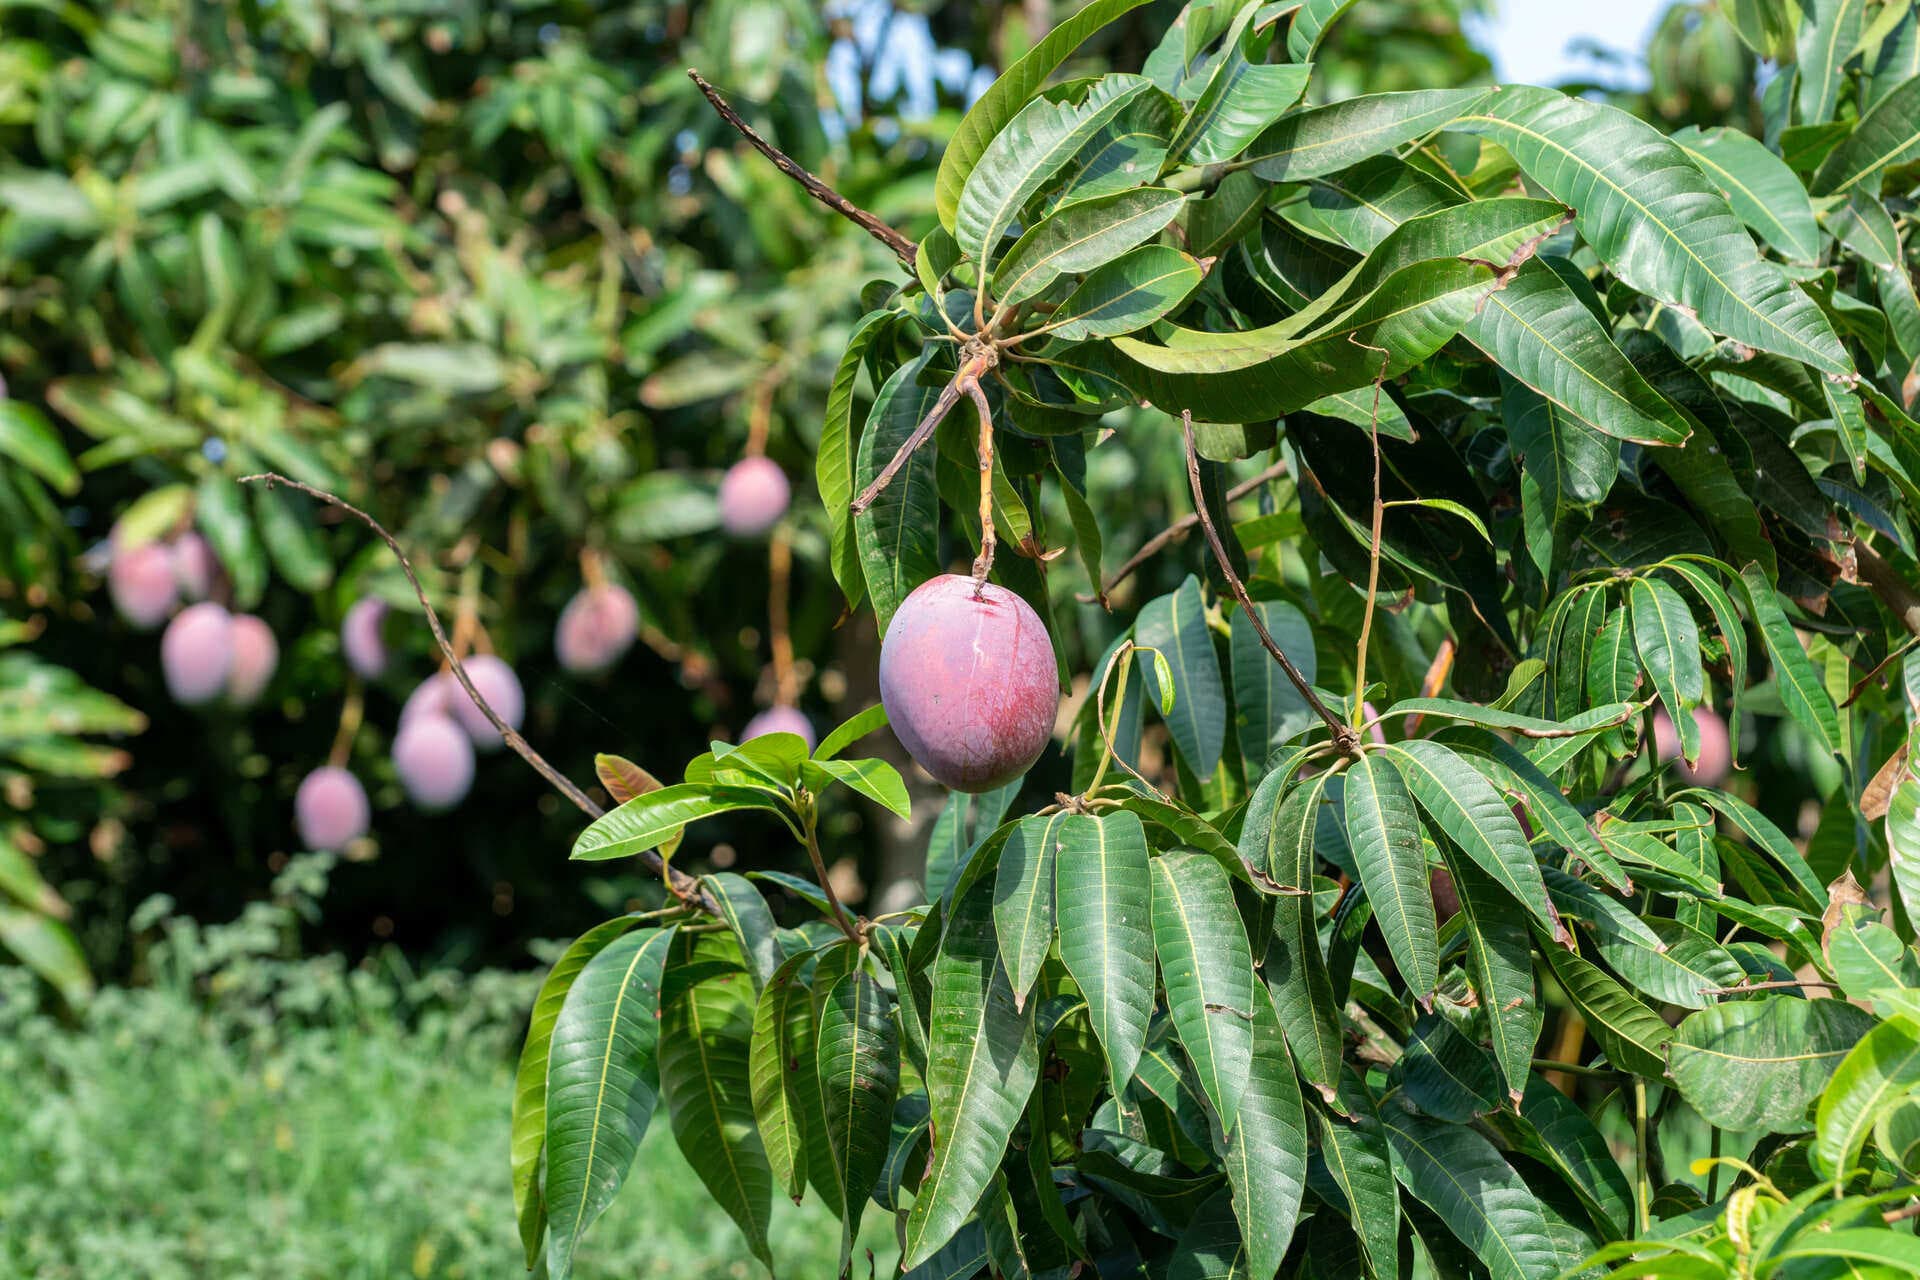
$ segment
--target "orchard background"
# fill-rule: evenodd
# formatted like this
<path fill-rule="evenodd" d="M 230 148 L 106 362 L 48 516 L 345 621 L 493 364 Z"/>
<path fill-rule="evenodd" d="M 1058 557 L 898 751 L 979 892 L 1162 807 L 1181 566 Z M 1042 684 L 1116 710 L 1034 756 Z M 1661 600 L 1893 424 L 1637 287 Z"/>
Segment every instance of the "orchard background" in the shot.
<path fill-rule="evenodd" d="M 0 3 L 0 1263 L 11 1275 L 503 1275 L 531 1260 L 575 1275 L 826 1275 L 941 1241 L 906 1235 L 920 1165 L 909 1087 L 879 1138 L 903 1234 L 873 1205 L 844 1241 L 840 1213 L 778 1194 L 727 1200 L 667 1099 L 592 1237 L 557 1261 L 528 1207 L 556 1194 L 551 1154 L 519 1140 L 529 1011 L 537 1032 L 546 969 L 605 918 L 663 910 L 694 937 L 702 912 L 643 859 L 567 858 L 587 824 L 441 674 L 446 664 L 400 561 L 367 525 L 271 473 L 338 496 L 391 529 L 475 685 L 596 808 L 672 783 L 714 743 L 803 728 L 815 744 L 881 699 L 880 614 L 918 583 L 875 558 L 818 461 L 835 421 L 862 420 L 907 365 L 914 290 L 968 265 L 909 266 L 752 149 L 685 72 L 696 67 L 740 120 L 895 237 L 938 244 L 942 169 L 964 117 L 1005 69 L 1074 22 L 1065 102 L 1089 77 L 1200 69 L 1230 46 L 1265 71 L 1289 60 L 1268 46 L 1313 21 L 1310 105 L 1493 84 L 1493 67 L 1461 29 L 1476 3 Z M 1751 806 L 1727 810 L 1729 835 L 1801 859 L 1817 901 L 1761 875 L 1801 931 L 1766 954 L 1715 948 L 1728 986 L 1797 976 L 1875 1009 L 1889 1062 L 1915 1005 L 1822 965 L 1828 934 L 1859 925 L 1861 953 L 1913 986 L 1912 926 L 1888 870 L 1912 676 L 1901 681 L 1919 580 L 1907 478 L 1920 308 L 1913 304 L 1914 110 L 1920 18 L 1904 0 L 1673 4 L 1645 48 L 1647 88 L 1565 87 L 1692 140 L 1756 249 L 1818 303 L 1878 402 L 1857 410 L 1789 360 L 1712 370 L 1762 440 L 1725 491 L 1661 489 L 1658 448 L 1550 428 L 1523 468 L 1504 440 L 1524 413 L 1464 338 L 1288 426 L 1201 421 L 1193 475 L 1175 403 L 1090 393 L 1078 479 L 998 494 L 996 578 L 1044 614 L 1066 690 L 1048 746 L 1000 791 L 949 794 L 884 730 L 856 740 L 873 764 L 816 806 L 723 806 L 668 837 L 680 874 L 773 873 L 759 883 L 783 940 L 805 935 L 817 852 L 829 898 L 862 920 L 951 908 L 958 872 L 1001 820 L 1110 780 L 1089 708 L 1118 641 L 1181 634 L 1170 620 L 1205 594 L 1236 700 L 1229 765 L 1196 758 L 1206 699 L 1177 658 L 1140 684 L 1172 696 L 1139 730 L 1126 765 L 1235 833 L 1269 759 L 1250 743 L 1242 666 L 1264 673 L 1223 561 L 1299 626 L 1275 627 L 1345 718 L 1369 568 L 1364 523 L 1371 433 L 1446 421 L 1465 484 L 1389 531 L 1372 652 L 1382 709 L 1424 692 L 1561 722 L 1615 699 L 1574 690 L 1556 710 L 1545 605 L 1583 570 L 1768 550 L 1752 639 L 1704 636 L 1714 704 L 1691 776 Z M 1797 1118 L 1689 1097 L 1667 1062 L 1622 1073 L 1645 1029 L 1599 1023 L 1584 972 L 1542 964 L 1538 1079 L 1580 1101 L 1584 1159 L 1614 1164 L 1537 1190 L 1565 1147 L 1540 1147 L 1500 1111 L 1513 1080 L 1394 972 L 1419 961 L 1378 925 L 1365 933 L 1357 995 L 1340 1022 L 1358 1056 L 1411 1044 L 1426 1055 L 1405 1095 L 1495 1141 L 1546 1208 L 1534 1220 L 1485 1194 L 1450 1207 L 1400 1168 L 1385 1244 L 1347 1217 L 1320 1137 L 1274 1261 L 1286 1274 L 1556 1275 L 1611 1241 L 1698 1233 L 1641 1274 L 1720 1275 L 1770 1223 L 1761 1264 L 1781 1275 L 1910 1274 L 1913 1080 L 1881 1062 L 1866 1173 L 1823 1219 Z M 1243 1275 L 1246 1215 L 1210 1159 L 1208 1063 L 1160 1023 L 1164 1155 L 1087 1176 L 1100 1191 L 1043 1217 L 1010 1191 L 998 1233 L 969 1217 L 941 1274 Z M 1355 222 L 1262 212 L 1226 174 L 1232 153 L 1182 188 L 1205 211 L 1162 239 L 1204 261 L 1190 327 L 1252 328 L 1304 307 L 1387 236 Z M 1731 336 L 1606 254 L 1568 255 L 1583 302 L 1682 413 L 1707 415 L 1681 360 L 1706 368 Z M 950 513 L 914 565 L 964 574 L 976 557 L 967 400 L 901 488 Z M 1640 733 L 1609 724 L 1595 795 L 1666 798 L 1693 745 L 1645 704 Z M 1433 145 L 1421 179 L 1578 210 L 1496 136 Z M 1059 406 L 1037 381 L 995 392 L 1006 469 L 1054 437 Z M 1820 189 L 1863 120 L 1891 97 L 1866 203 Z M 1633 908 L 1712 942 L 1754 942 L 1785 915 L 1717 918 L 1696 901 Z M 1638 952 L 1603 951 L 1642 1020 L 1679 1024 L 1681 1002 Z M 1608 945 L 1649 926 L 1615 905 L 1560 908 Z M 1896 1220 L 1844 1261 L 1803 1234 L 1861 1231 L 1860 1214 Z M 1666 858 L 1682 836 L 1643 818 L 1639 856 L 1691 891 Z M 1189 518 L 1206 491 L 1235 553 L 1215 557 Z M 1320 255 L 1234 264 L 1272 233 Z M 1334 862 L 1304 887 L 1323 910 L 1349 882 Z M 1671 670 L 1648 667 L 1647 699 L 1683 696 Z M 1823 887 L 1850 872 L 1873 915 Z"/>

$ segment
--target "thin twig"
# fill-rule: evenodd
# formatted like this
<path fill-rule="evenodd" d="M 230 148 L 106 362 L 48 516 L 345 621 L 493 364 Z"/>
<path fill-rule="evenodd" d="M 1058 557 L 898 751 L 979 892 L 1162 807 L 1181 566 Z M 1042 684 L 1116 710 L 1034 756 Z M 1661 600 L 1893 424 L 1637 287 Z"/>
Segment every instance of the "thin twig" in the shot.
<path fill-rule="evenodd" d="M 807 797 L 802 814 L 805 844 L 815 876 L 825 897 L 835 924 L 849 940 L 859 941 L 862 935 L 861 926 L 852 919 L 841 902 L 832 884 L 817 837 L 817 825 L 812 799 Z"/>
<path fill-rule="evenodd" d="M 1381 370 L 1374 380 L 1369 432 L 1373 466 L 1370 552 L 1367 591 L 1356 653 L 1355 691 L 1350 718 L 1357 727 L 1365 712 L 1366 669 L 1371 630 L 1377 599 L 1385 506 L 1382 500 L 1382 456 L 1379 443 L 1378 424 L 1379 401 L 1390 358 L 1390 351 L 1361 344 L 1382 354 Z"/>
<path fill-rule="evenodd" d="M 1308 705 L 1329 727 L 1335 744 L 1342 754 L 1350 756 L 1357 752 L 1359 743 L 1358 733 L 1330 710 L 1266 628 L 1245 587 L 1233 569 L 1223 544 L 1207 511 L 1190 411 L 1182 410 L 1186 463 L 1196 514 L 1217 564 L 1263 645 L 1278 663 Z"/>
<path fill-rule="evenodd" d="M 697 70 L 689 68 L 687 74 L 722 118 L 780 170 L 798 183 L 816 200 L 855 223 L 889 248 L 911 272 L 916 267 L 917 243 L 891 227 L 874 215 L 855 205 L 762 137 L 739 116 L 718 92 Z"/>
<path fill-rule="evenodd" d="M 1197 513 L 1187 513 L 1144 543 L 1124 564 L 1105 580 L 1098 596 L 1088 593 L 1079 593 L 1077 597 L 1082 603 L 1105 603 L 1105 598 L 1141 566 L 1169 544 L 1188 532 L 1200 522 Z M 1225 497 L 1228 502 L 1236 501 L 1266 484 L 1287 474 L 1287 464 L 1283 461 L 1273 464 L 1257 475 L 1229 489 Z"/>
<path fill-rule="evenodd" d="M 849 505 L 849 513 L 856 516 L 867 510 L 913 455 L 931 436 L 965 392 L 965 382 L 978 377 L 966 362 L 940 394 L 933 406 L 876 477 Z"/>
<path fill-rule="evenodd" d="M 438 616 L 406 554 L 392 534 L 375 518 L 336 495 L 272 472 L 241 477 L 240 483 L 264 482 L 267 486 L 284 485 L 335 507 L 361 521 L 386 543 L 397 559 L 425 613 L 432 634 L 453 675 L 484 716 L 502 736 L 506 743 L 549 783 L 590 818 L 600 818 L 605 811 L 572 782 L 544 759 L 513 727 L 506 723 L 475 687 L 446 634 Z M 663 875 L 673 893 L 684 901 L 696 902 L 717 915 L 717 908 L 695 878 L 668 865 L 655 850 L 643 851 L 638 857 L 649 870 Z"/>

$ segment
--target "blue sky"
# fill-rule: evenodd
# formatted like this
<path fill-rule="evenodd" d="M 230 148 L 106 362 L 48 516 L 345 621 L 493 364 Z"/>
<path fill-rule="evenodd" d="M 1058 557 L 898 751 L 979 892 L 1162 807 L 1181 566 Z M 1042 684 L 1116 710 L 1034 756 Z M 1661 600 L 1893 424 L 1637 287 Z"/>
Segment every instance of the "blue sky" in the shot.
<path fill-rule="evenodd" d="M 1670 0 L 1497 0 L 1493 18 L 1472 24 L 1475 40 L 1490 52 L 1501 80 L 1549 85 L 1576 76 L 1589 76 L 1613 84 L 1645 84 L 1645 71 L 1636 63 L 1658 15 L 1666 9 Z M 1584 36 L 1636 57 L 1631 70 L 1569 55 L 1568 45 Z"/>

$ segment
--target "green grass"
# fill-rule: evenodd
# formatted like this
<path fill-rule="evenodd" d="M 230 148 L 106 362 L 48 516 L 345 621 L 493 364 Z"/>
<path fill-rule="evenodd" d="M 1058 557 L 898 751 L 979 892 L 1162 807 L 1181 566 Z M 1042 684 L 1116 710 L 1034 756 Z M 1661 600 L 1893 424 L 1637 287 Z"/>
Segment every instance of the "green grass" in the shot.
<path fill-rule="evenodd" d="M 349 972 L 336 962 L 267 959 L 282 924 L 264 907 L 259 918 L 215 931 L 171 921 L 151 987 L 104 990 L 76 1026 L 37 1012 L 24 975 L 0 968 L 0 1275 L 62 1280 L 274 1277 L 279 1280 L 415 1277 L 510 1277 L 524 1274 L 510 1198 L 507 1153 L 511 1063 L 538 975 L 425 976 Z M 575 1272 L 582 1278 L 663 1276 L 696 1280 L 764 1274 L 679 1154 L 663 1114 L 655 1119 L 620 1198 L 588 1235 Z M 772 1237 L 782 1276 L 831 1276 L 838 1256 L 838 1220 L 779 1199 Z M 873 1210 L 862 1233 L 884 1274 L 896 1256 L 887 1215 Z"/>

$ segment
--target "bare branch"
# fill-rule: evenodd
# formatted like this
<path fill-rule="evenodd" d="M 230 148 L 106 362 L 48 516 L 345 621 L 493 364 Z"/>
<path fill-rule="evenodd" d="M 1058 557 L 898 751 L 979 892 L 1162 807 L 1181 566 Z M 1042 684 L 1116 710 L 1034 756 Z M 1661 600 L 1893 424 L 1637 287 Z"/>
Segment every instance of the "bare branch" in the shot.
<path fill-rule="evenodd" d="M 262 482 L 268 486 L 284 485 L 337 508 L 365 524 L 391 548 L 423 608 L 431 632 L 458 683 L 512 749 L 559 792 L 591 818 L 599 818 L 605 812 L 574 783 L 545 760 L 515 729 L 506 723 L 476 688 L 453 648 L 432 605 L 409 560 L 393 535 L 377 520 L 340 497 L 276 473 L 264 473 L 242 477 L 240 483 Z M 717 915 L 717 908 L 695 878 L 667 864 L 656 851 L 648 850 L 637 856 L 651 872 L 662 875 L 675 896 Z"/>
<path fill-rule="evenodd" d="M 1328 708 L 1299 670 L 1271 636 L 1231 563 L 1206 507 L 1190 410 L 1181 413 L 1185 443 L 1186 465 L 1197 516 L 1217 564 L 1263 645 L 1278 663 L 1304 700 L 1329 728 L 1336 746 L 1343 755 L 1351 756 L 1358 751 L 1359 738 L 1354 728 L 1343 721 Z"/>
<path fill-rule="evenodd" d="M 992 365 L 986 357 L 977 354 L 964 360 L 952 380 L 942 390 L 934 405 L 871 483 L 849 505 L 849 514 L 858 515 L 867 510 L 918 449 L 927 441 L 964 394 L 970 394 L 969 384 L 977 385 L 979 374 Z"/>
<path fill-rule="evenodd" d="M 855 205 L 762 137 L 738 115 L 718 92 L 696 69 L 688 68 L 687 74 L 722 118 L 780 170 L 798 183 L 816 200 L 855 223 L 889 248 L 911 272 L 915 268 L 918 244 L 872 214 Z"/>

